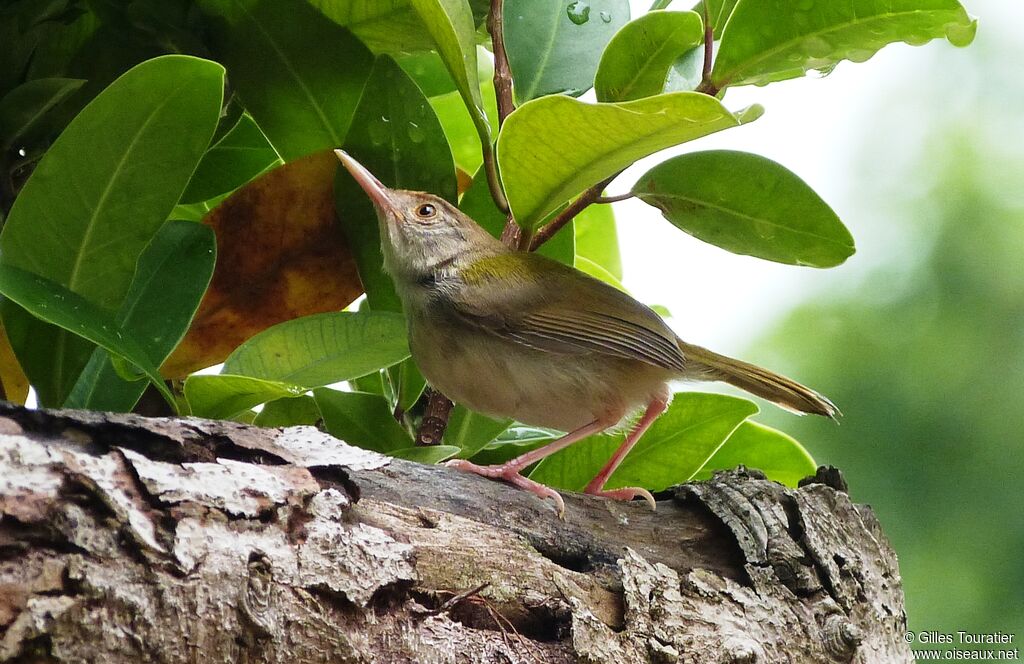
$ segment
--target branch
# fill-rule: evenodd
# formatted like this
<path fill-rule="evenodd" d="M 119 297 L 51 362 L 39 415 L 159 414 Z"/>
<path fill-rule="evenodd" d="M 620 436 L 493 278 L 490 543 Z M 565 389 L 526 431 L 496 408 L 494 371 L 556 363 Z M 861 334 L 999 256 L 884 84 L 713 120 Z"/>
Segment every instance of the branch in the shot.
<path fill-rule="evenodd" d="M 601 194 L 606 186 L 622 172 L 620 171 L 589 188 L 573 201 L 550 222 L 537 231 L 530 241 L 529 250 L 534 251 L 555 235 L 558 231 L 587 207 L 601 198 Z"/>
<path fill-rule="evenodd" d="M 184 420 L 91 412 L 30 410 L 0 403 L 0 479 L 0 512 L 0 661 L 99 662 L 103 663 L 229 661 L 269 664 L 364 661 L 477 663 L 664 662 L 692 662 L 911 663 L 897 560 L 870 508 L 852 503 L 836 474 L 820 472 L 794 490 L 766 480 L 758 472 L 738 470 L 660 492 L 657 513 L 645 506 L 567 493 L 568 518 L 559 520 L 548 503 L 508 485 L 440 467 L 402 461 L 352 447 L 311 427 L 270 429 L 192 418 Z"/>
<path fill-rule="evenodd" d="M 494 67 L 493 82 L 495 90 L 498 110 L 499 126 L 499 131 L 505 120 L 515 109 L 512 87 L 513 83 L 503 36 L 503 0 L 492 0 L 488 22 L 488 28 L 491 35 L 494 58 Z M 500 239 L 509 247 L 518 247 L 521 240 L 521 229 L 508 209 L 503 210 L 508 216 Z"/>
<path fill-rule="evenodd" d="M 702 79 L 695 91 L 713 96 L 717 96 L 720 90 L 713 82 L 711 78 L 711 74 L 713 59 L 713 44 L 714 40 L 713 27 L 710 23 L 710 16 L 708 7 L 705 1 L 702 6 L 704 29 L 703 50 Z"/>

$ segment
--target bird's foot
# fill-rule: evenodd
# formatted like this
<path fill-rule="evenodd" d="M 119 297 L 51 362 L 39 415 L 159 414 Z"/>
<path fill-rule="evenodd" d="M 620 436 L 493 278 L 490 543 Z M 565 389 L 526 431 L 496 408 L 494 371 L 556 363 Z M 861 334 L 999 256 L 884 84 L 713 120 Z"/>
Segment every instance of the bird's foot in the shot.
<path fill-rule="evenodd" d="M 653 511 L 656 510 L 656 502 L 652 494 L 645 489 L 637 487 L 627 487 L 609 490 L 605 490 L 600 487 L 588 485 L 584 490 L 585 494 L 617 500 L 626 501 L 630 501 L 637 497 L 641 497 L 646 501 Z"/>
<path fill-rule="evenodd" d="M 484 477 L 502 480 L 536 495 L 542 499 L 549 498 L 555 502 L 559 518 L 564 518 L 565 508 L 564 502 L 560 494 L 551 488 L 530 479 L 520 474 L 521 466 L 509 463 L 497 465 L 481 466 L 462 459 L 454 459 L 445 463 L 446 466 L 465 472 L 473 473 Z"/>

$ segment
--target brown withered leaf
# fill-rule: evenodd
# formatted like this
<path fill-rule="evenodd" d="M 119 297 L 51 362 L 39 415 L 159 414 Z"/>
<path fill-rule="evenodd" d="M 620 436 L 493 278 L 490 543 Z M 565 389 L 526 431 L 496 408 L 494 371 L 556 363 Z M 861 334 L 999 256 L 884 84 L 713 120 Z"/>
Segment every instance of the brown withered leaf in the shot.
<path fill-rule="evenodd" d="M 332 182 L 339 163 L 330 149 L 284 165 L 262 175 L 228 197 L 202 220 L 215 230 L 218 256 L 212 282 L 185 337 L 160 370 L 167 378 L 180 378 L 197 370 L 223 361 L 238 345 L 269 326 L 301 316 L 343 309 L 363 292 L 355 262 L 336 217 Z"/>
<path fill-rule="evenodd" d="M 13 403 L 25 405 L 29 390 L 29 382 L 12 348 L 5 329 L 0 322 L 0 385 L 3 391 L 2 398 Z"/>

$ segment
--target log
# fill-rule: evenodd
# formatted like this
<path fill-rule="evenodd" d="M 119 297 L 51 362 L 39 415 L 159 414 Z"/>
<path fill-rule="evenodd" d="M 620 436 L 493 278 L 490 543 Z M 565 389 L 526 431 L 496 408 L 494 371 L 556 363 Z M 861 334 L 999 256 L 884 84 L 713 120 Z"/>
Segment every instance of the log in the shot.
<path fill-rule="evenodd" d="M 566 494 L 567 517 L 560 521 L 550 503 L 505 485 L 447 469 L 397 460 L 348 445 L 312 427 L 265 429 L 228 422 L 69 411 L 32 410 L 0 403 L 0 662 L 514 662 L 830 662 L 911 662 L 897 560 L 870 508 L 852 503 L 837 471 L 824 468 L 794 491 L 743 468 L 658 494 L 658 508 Z"/>

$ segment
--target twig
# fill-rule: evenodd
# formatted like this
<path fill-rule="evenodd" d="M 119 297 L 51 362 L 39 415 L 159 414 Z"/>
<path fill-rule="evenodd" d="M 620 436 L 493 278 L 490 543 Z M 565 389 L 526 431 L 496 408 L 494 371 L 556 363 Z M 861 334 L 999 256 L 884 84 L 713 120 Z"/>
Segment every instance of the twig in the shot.
<path fill-rule="evenodd" d="M 597 197 L 593 202 L 595 204 L 608 204 L 627 200 L 635 195 L 632 191 L 621 194 Z"/>
<path fill-rule="evenodd" d="M 512 78 L 503 35 L 503 8 L 504 0 L 491 0 L 490 14 L 488 20 L 488 29 L 491 35 L 494 60 L 493 84 L 495 89 L 498 112 L 499 131 L 505 120 L 515 109 L 512 86 Z M 506 209 L 507 219 L 500 239 L 509 247 L 518 247 L 521 240 L 521 230 L 510 211 Z"/>
<path fill-rule="evenodd" d="M 428 387 L 426 391 L 427 401 L 423 416 L 418 429 L 415 442 L 415 446 L 429 446 L 440 445 L 445 431 L 450 413 L 454 404 L 440 392 Z"/>
<path fill-rule="evenodd" d="M 706 1 L 703 5 L 704 36 L 703 45 L 703 50 L 702 79 L 696 90 L 711 96 L 716 96 L 720 90 L 711 79 L 711 74 L 713 59 L 713 50 L 714 34 L 713 27 L 710 23 L 710 14 Z"/>
<path fill-rule="evenodd" d="M 587 207 L 599 199 L 605 187 L 622 172 L 620 171 L 589 188 L 573 201 L 550 222 L 537 231 L 530 241 L 529 250 L 534 251 L 556 234 L 564 226 Z"/>
<path fill-rule="evenodd" d="M 503 37 L 503 0 L 491 0 L 491 7 L 488 22 L 488 29 L 491 35 L 494 58 L 494 70 L 493 79 L 497 100 L 499 128 L 514 109 L 511 74 Z"/>

